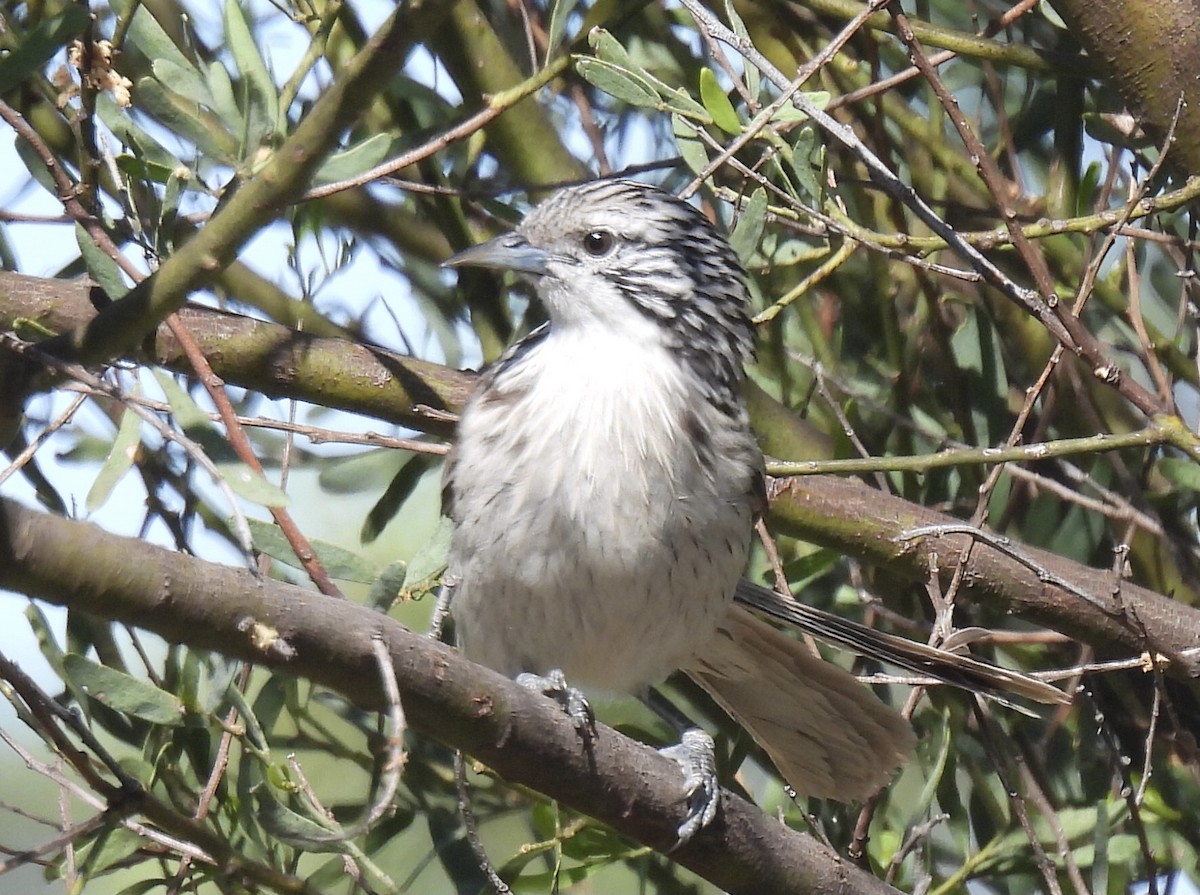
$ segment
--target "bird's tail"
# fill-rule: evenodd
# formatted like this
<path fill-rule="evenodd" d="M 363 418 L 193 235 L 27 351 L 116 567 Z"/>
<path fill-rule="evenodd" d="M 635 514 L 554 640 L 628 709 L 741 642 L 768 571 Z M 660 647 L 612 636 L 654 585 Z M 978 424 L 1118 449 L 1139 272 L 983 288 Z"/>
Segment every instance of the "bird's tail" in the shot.
<path fill-rule="evenodd" d="M 745 728 L 770 757 L 785 780 L 801 794 L 844 801 L 863 800 L 884 784 L 910 753 L 915 740 L 910 724 L 846 671 L 812 654 L 803 642 L 791 638 L 738 607 L 731 607 L 716 636 L 685 671 Z"/>

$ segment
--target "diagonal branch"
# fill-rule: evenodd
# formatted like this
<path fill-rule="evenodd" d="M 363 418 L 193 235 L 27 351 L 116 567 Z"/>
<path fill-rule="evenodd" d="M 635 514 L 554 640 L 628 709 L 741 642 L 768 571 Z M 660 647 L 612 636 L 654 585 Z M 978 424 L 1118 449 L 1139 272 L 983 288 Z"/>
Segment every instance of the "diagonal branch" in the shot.
<path fill-rule="evenodd" d="M 600 724 L 590 745 L 581 740 L 572 720 L 552 702 L 367 608 L 107 533 L 97 527 L 30 510 L 0 498 L 0 586 L 43 600 L 153 631 L 169 641 L 210 650 L 298 674 L 337 691 L 365 710 L 381 710 L 387 703 L 372 646 L 379 638 L 391 656 L 410 727 L 476 756 L 512 782 L 524 783 L 662 852 L 671 848 L 686 808 L 678 768 L 672 760 Z M 671 857 L 730 893 L 770 892 L 821 895 L 849 890 L 868 895 L 895 895 L 896 890 L 850 864 L 809 835 L 793 831 L 735 795 L 723 791 L 719 818 Z M 274 633 L 273 647 L 262 640 L 262 631 Z"/>

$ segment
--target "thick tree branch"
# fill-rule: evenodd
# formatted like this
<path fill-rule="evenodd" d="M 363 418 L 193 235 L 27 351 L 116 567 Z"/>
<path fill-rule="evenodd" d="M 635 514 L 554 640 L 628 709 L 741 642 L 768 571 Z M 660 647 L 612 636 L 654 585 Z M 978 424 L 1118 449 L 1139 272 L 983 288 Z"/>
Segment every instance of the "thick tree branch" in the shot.
<path fill-rule="evenodd" d="M 0 585 L 31 597 L 151 630 L 169 641 L 218 652 L 301 675 L 338 692 L 363 709 L 380 710 L 386 704 L 372 649 L 372 637 L 381 636 L 392 658 L 410 727 L 476 756 L 510 781 L 526 784 L 661 851 L 670 850 L 685 809 L 678 766 L 652 749 L 601 725 L 590 745 L 583 741 L 568 716 L 544 698 L 369 609 L 108 533 L 95 526 L 29 510 L 10 500 L 0 498 Z M 732 793 L 723 792 L 719 819 L 671 857 L 730 893 L 896 893 L 809 836 L 789 829 Z M 278 634 L 274 647 L 260 639 L 267 628 Z M 256 624 L 258 637 L 253 640 L 247 625 Z"/>
<path fill-rule="evenodd" d="M 452 411 L 462 405 L 472 381 L 468 374 L 343 339 L 316 337 L 279 325 L 208 308 L 188 307 L 179 312 L 216 374 L 229 383 L 259 391 L 273 398 L 291 398 L 325 405 L 428 431 L 448 433 L 452 427 L 440 416 L 424 410 Z M 54 334 L 73 330 L 97 316 L 92 289 L 99 289 L 86 280 L 51 280 L 0 271 L 0 329 L 21 329 L 27 336 L 31 325 Z M 130 359 L 149 362 L 192 376 L 193 370 L 180 346 L 166 327 L 161 325 Z M 8 397 L 20 400 L 22 395 L 5 396 L 0 384 L 0 404 Z"/>
<path fill-rule="evenodd" d="M 190 308 L 181 313 L 218 374 L 229 382 L 277 397 L 293 398 L 447 435 L 451 428 L 442 417 L 428 415 L 422 407 L 456 412 L 471 386 L 472 375 L 343 340 L 312 337 L 281 326 L 210 309 Z M 1134 654 L 1150 648 L 1174 659 L 1168 673 L 1186 679 L 1200 675 L 1200 611 L 1128 582 L 1120 582 L 1118 599 L 1111 574 L 1011 541 L 1009 554 L 977 542 L 965 575 L 962 596 L 1068 633 L 1095 647 L 1101 655 Z M 905 580 L 926 582 L 931 554 L 937 552 L 943 574 L 948 574 L 969 537 L 962 533 L 902 541 L 904 532 L 937 525 L 951 532 L 962 521 L 870 488 L 855 481 L 826 476 L 803 476 L 785 481 L 771 505 L 773 518 L 783 532 L 828 546 Z M 0 271 L 0 327 L 11 328 L 23 317 L 55 332 L 73 328 L 94 314 L 86 281 L 45 280 Z M 821 454 L 825 448 L 792 414 L 764 393 L 755 389 L 749 397 L 756 423 L 766 420 L 764 445 L 772 453 L 782 457 Z M 140 359 L 189 373 L 190 366 L 168 331 L 162 326 Z M 1023 565 L 1014 555 L 1033 560 L 1033 566 Z M 1039 570 L 1051 572 L 1048 581 L 1039 576 Z M 1074 591 L 1054 582 L 1071 582 Z"/>
<path fill-rule="evenodd" d="M 1200 171 L 1200 86 L 1195 75 L 1200 66 L 1200 25 L 1193 0 L 1111 0 L 1102 4 L 1089 0 L 1053 0 L 1053 4 L 1091 56 L 1098 58 L 1102 70 L 1158 145 L 1171 127 L 1181 97 L 1184 103 L 1176 126 L 1176 142 L 1171 148 L 1170 164 L 1189 174 Z"/>
<path fill-rule="evenodd" d="M 1168 672 L 1183 679 L 1200 677 L 1200 611 L 1131 583 L 1115 579 L 1108 570 L 1095 569 L 1003 537 L 995 542 L 975 540 L 959 595 L 1067 633 L 1093 646 L 1102 657 L 1153 650 L 1172 659 Z M 772 517 L 782 531 L 835 549 L 896 576 L 916 582 L 928 581 L 934 552 L 943 586 L 948 585 L 961 553 L 973 539 L 959 519 L 875 490 L 855 481 L 828 476 L 803 476 L 778 481 L 773 491 Z M 915 537 L 909 536 L 920 529 L 928 533 Z"/>

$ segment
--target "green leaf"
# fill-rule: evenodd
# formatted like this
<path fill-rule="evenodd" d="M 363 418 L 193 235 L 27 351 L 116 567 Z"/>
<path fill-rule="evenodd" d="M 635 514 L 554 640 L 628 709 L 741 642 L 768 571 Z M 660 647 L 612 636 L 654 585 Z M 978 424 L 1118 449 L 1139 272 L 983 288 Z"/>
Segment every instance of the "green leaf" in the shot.
<path fill-rule="evenodd" d="M 310 542 L 318 559 L 333 578 L 367 584 L 373 584 L 380 574 L 375 564 L 357 554 L 333 544 L 318 540 Z M 290 567 L 301 569 L 299 561 L 280 529 L 272 523 L 254 519 L 247 519 L 255 549 Z"/>
<path fill-rule="evenodd" d="M 258 48 L 256 39 L 237 0 L 227 0 L 225 8 L 225 28 L 228 45 L 239 71 L 249 90 L 250 142 L 252 146 L 265 142 L 276 134 L 280 125 L 278 89 Z"/>
<path fill-rule="evenodd" d="M 257 816 L 264 829 L 273 836 L 281 840 L 301 847 L 307 852 L 343 852 L 348 846 L 343 840 L 321 841 L 323 837 L 327 837 L 336 827 L 299 814 L 281 803 L 275 796 L 275 788 L 270 785 L 257 789 Z"/>
<path fill-rule="evenodd" d="M 1200 465 L 1191 460 L 1173 457 L 1164 457 L 1159 460 L 1157 468 L 1169 481 L 1178 486 L 1193 491 L 1200 491 Z"/>
<path fill-rule="evenodd" d="M 113 301 L 120 299 L 129 291 L 130 287 L 115 260 L 97 246 L 95 242 L 81 224 L 75 223 L 75 235 L 86 267 L 90 275 Z"/>
<path fill-rule="evenodd" d="M 704 106 L 711 116 L 715 124 L 723 130 L 730 134 L 738 134 L 742 131 L 741 123 L 733 106 L 725 92 L 721 87 L 711 69 L 705 68 L 700 71 L 700 94 Z"/>
<path fill-rule="evenodd" d="M 165 182 L 166 176 L 175 171 L 189 171 L 183 162 L 137 125 L 126 111 L 118 106 L 106 92 L 97 97 L 97 112 L 101 120 L 121 143 L 130 148 L 138 159 L 165 172 L 161 179 Z"/>
<path fill-rule="evenodd" d="M 126 409 L 123 414 L 118 431 L 105 462 L 88 492 L 85 502 L 86 509 L 90 513 L 100 509 L 110 496 L 114 488 L 132 466 L 140 444 L 141 420 L 133 411 Z"/>
<path fill-rule="evenodd" d="M 14 146 L 23 164 L 35 182 L 52 195 L 58 197 L 58 187 L 37 151 L 22 137 L 17 137 L 14 142 Z"/>
<path fill-rule="evenodd" d="M 18 40 L 13 40 L 7 46 L 12 48 L 0 59 L 0 94 L 6 94 L 27 80 L 71 40 L 81 34 L 89 24 L 90 17 L 86 7 L 78 4 L 69 4 L 59 14 L 43 19 Z"/>
<path fill-rule="evenodd" d="M 86 694 L 71 679 L 66 673 L 64 665 L 65 652 L 58 642 L 52 630 L 48 619 L 39 604 L 31 601 L 25 611 L 25 615 L 38 642 L 41 654 L 53 670 L 64 682 L 75 701 L 86 710 L 87 704 Z"/>
<path fill-rule="evenodd" d="M 777 109 L 771 120 L 786 123 L 795 123 L 804 122 L 809 119 L 809 115 L 790 102 Z M 831 94 L 827 91 L 814 91 L 803 94 L 810 104 L 821 110 L 827 106 L 831 98 Z"/>
<path fill-rule="evenodd" d="M 632 70 L 638 67 L 622 44 L 605 28 L 595 27 L 588 33 L 588 42 L 598 59 L 626 70 Z"/>
<path fill-rule="evenodd" d="M 366 604 L 370 606 L 384 612 L 390 609 L 400 598 L 407 576 L 408 564 L 402 561 L 396 561 L 387 566 L 372 585 Z"/>
<path fill-rule="evenodd" d="M 79 873 L 82 879 L 92 879 L 101 875 L 107 870 L 120 864 L 140 849 L 145 844 L 142 836 L 124 828 L 107 826 L 97 833 L 95 840 L 86 847 L 77 858 L 80 863 Z"/>
<path fill-rule="evenodd" d="M 378 448 L 342 458 L 333 458 L 323 465 L 318 475 L 318 483 L 322 489 L 337 494 L 377 493 L 386 487 L 411 457 L 408 452 L 387 448 Z"/>
<path fill-rule="evenodd" d="M 228 71 L 220 61 L 214 60 L 208 68 L 208 86 L 213 102 L 213 111 L 223 120 L 232 122 L 240 120 L 242 115 L 236 99 L 234 87 Z"/>
<path fill-rule="evenodd" d="M 132 8 L 133 13 L 126 39 L 129 45 L 138 49 L 147 59 L 167 61 L 179 68 L 192 67 L 192 62 L 178 47 L 147 7 L 143 3 L 132 0 L 112 0 L 111 7 L 123 19 L 128 19 Z"/>
<path fill-rule="evenodd" d="M 432 584 L 445 568 L 453 529 L 449 519 L 442 517 L 437 527 L 426 544 L 413 556 L 408 564 L 404 592 L 406 596 L 418 595 L 431 589 Z"/>
<path fill-rule="evenodd" d="M 577 5 L 578 0 L 554 0 L 551 10 L 547 32 L 547 55 L 552 56 L 562 41 L 565 31 L 567 18 Z"/>
<path fill-rule="evenodd" d="M 729 241 L 743 263 L 747 264 L 757 250 L 766 225 L 767 199 L 764 188 L 759 186 L 751 195 L 748 201 L 743 205 L 739 219 L 730 237 Z"/>
<path fill-rule="evenodd" d="M 704 107 L 690 96 L 683 88 L 677 88 L 673 91 L 670 91 L 663 95 L 664 104 L 669 111 L 697 121 L 703 124 L 709 124 L 713 122 L 712 117 Z"/>
<path fill-rule="evenodd" d="M 315 175 L 315 182 L 321 184 L 336 183 L 354 178 L 375 167 L 386 158 L 393 143 L 393 138 L 387 134 L 375 134 L 344 151 L 333 154 L 327 158 Z"/>
<path fill-rule="evenodd" d="M 413 454 L 396 473 L 383 494 L 370 510 L 363 524 L 360 536 L 364 543 L 371 543 L 378 537 L 411 495 L 425 473 L 441 460 L 429 455 Z"/>
<path fill-rule="evenodd" d="M 697 129 L 680 115 L 672 115 L 672 125 L 677 147 L 681 156 L 692 172 L 698 174 L 702 172 L 709 162 L 707 148 L 696 135 Z"/>
<path fill-rule="evenodd" d="M 290 502 L 287 494 L 278 486 L 271 482 L 262 474 L 255 471 L 242 462 L 220 464 L 220 468 L 223 479 L 236 494 L 256 505 L 267 507 L 284 507 Z"/>
<path fill-rule="evenodd" d="M 196 68 L 190 64 L 182 66 L 168 59 L 157 59 L 153 61 L 151 70 L 155 78 L 171 91 L 197 104 L 215 111 L 215 101 L 209 88 L 208 79 Z"/>
<path fill-rule="evenodd" d="M 660 104 L 657 94 L 648 83 L 629 72 L 609 63 L 594 59 L 582 58 L 576 62 L 577 71 L 584 79 L 603 92 L 637 107 L 648 108 L 657 108 Z"/>
<path fill-rule="evenodd" d="M 157 118 L 164 126 L 195 145 L 200 154 L 209 156 L 211 162 L 236 165 L 238 161 L 238 145 L 224 124 L 211 114 L 202 114 L 199 106 L 169 90 L 153 78 L 142 78 L 137 85 L 137 94 L 142 110 Z"/>
<path fill-rule="evenodd" d="M 737 12 L 733 0 L 726 0 L 725 5 L 726 18 L 735 34 L 749 44 L 754 44 L 744 23 L 744 22 Z M 747 96 L 758 97 L 760 88 L 760 73 L 754 65 L 745 65 L 743 75 Z"/>
<path fill-rule="evenodd" d="M 163 726 L 178 726 L 184 722 L 184 705 L 171 694 L 135 677 L 89 660 L 77 654 L 68 654 L 63 659 L 64 671 L 70 679 L 93 699 L 117 711 Z"/>
<path fill-rule="evenodd" d="M 186 431 L 204 428 L 212 428 L 212 421 L 199 407 L 190 395 L 169 372 L 159 369 L 154 369 L 154 377 L 171 408 L 171 412 L 179 428 Z"/>
<path fill-rule="evenodd" d="M 818 203 L 821 199 L 822 193 L 817 175 L 818 168 L 812 163 L 813 155 L 817 147 L 817 135 L 811 125 L 793 130 L 793 146 L 791 156 L 791 167 L 796 176 L 797 186 L 812 200 Z"/>

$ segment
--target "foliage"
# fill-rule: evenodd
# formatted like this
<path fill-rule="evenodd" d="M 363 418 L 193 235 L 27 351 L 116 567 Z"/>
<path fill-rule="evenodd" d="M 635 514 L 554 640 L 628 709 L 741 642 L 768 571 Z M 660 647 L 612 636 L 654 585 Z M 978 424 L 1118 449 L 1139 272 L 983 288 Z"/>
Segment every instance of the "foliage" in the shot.
<path fill-rule="evenodd" d="M 311 2 L 222 6 L 120 2 L 103 7 L 51 2 L 0 6 L 0 96 L 24 171 L 5 178 L 9 196 L 40 191 L 64 203 L 54 239 L 73 246 L 54 278 L 87 275 L 135 312 L 65 335 L 19 300 L 15 282 L 0 280 L 0 430 L 8 441 L 4 493 L 192 553 L 349 595 L 423 627 L 446 545 L 432 496 L 447 428 L 434 386 L 387 411 L 366 411 L 374 381 L 340 383 L 364 395 L 345 399 L 319 368 L 297 378 L 285 362 L 239 367 L 239 326 L 185 360 L 143 343 L 161 323 L 185 346 L 184 300 L 226 309 L 314 336 L 377 344 L 447 366 L 490 359 L 541 317 L 520 286 L 472 272 L 456 282 L 435 267 L 449 253 L 499 230 L 550 185 L 620 170 L 696 198 L 723 225 L 752 276 L 760 346 L 752 380 L 788 416 L 755 415 L 764 442 L 783 476 L 854 471 L 882 490 L 1079 563 L 1111 570 L 1112 594 L 1136 583 L 1178 601 L 1181 629 L 1195 642 L 1198 469 L 1193 203 L 1200 187 L 1118 115 L 1121 105 L 1051 10 L 1037 4 L 922 2 L 918 19 L 832 2 L 449 4 L 407 3 L 384 77 L 351 81 L 388 4 Z M 0 677 L 35 746 L 8 739 L 55 788 L 63 808 L 9 804 L 45 825 L 6 870 L 34 860 L 67 888 L 341 891 L 480 891 L 487 883 L 463 832 L 448 749 L 410 733 L 398 793 L 386 817 L 357 830 L 394 774 L 386 722 L 319 687 L 71 611 L 64 625 L 32 601 L 25 618 L 56 678 L 47 698 L 5 658 Z M 1200 822 L 1197 689 L 1147 635 L 1145 661 L 1119 639 L 1051 631 L 981 601 L 955 600 L 960 579 L 912 582 L 833 550 L 846 519 L 781 525 L 754 567 L 767 580 L 776 566 L 805 598 L 918 639 L 954 637 L 1003 665 L 1053 672 L 1080 693 L 1072 709 L 1028 716 L 934 689 L 914 703 L 920 749 L 895 784 L 871 805 L 793 804 L 738 732 L 721 727 L 729 783 L 906 891 L 1113 892 L 1172 868 L 1196 875 Z M 472 775 L 473 810 L 494 864 L 516 890 L 709 891 L 708 884 L 613 831 L 482 773 Z M 5 268 L 46 275 L 27 213 L 6 210 L 0 239 Z M 123 814 L 104 785 L 125 775 L 161 799 L 183 826 Z M 632 708 L 610 716 L 643 739 L 669 736 Z M 350 82 L 343 106 L 322 100 Z M 880 685 L 899 706 L 909 690 Z"/>

